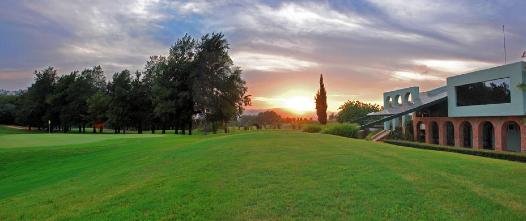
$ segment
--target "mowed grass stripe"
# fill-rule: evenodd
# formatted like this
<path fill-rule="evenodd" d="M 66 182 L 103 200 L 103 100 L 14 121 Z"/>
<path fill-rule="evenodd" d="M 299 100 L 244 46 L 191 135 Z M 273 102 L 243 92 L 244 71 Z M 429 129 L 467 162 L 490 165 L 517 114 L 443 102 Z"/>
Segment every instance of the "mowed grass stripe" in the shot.
<path fill-rule="evenodd" d="M 105 140 L 84 144 L 67 145 L 62 147 L 12 148 L 0 150 L 0 219 L 98 220 L 157 219 L 245 220 L 249 219 L 280 220 L 324 219 L 329 220 L 368 220 L 373 219 L 408 220 L 450 220 L 525 219 L 525 193 L 522 187 L 526 180 L 522 175 L 526 170 L 525 164 L 450 153 L 396 147 L 391 145 L 320 134 L 276 131 L 245 133 L 232 135 L 188 136 L 167 135 L 163 137 Z M 11 156 L 3 157 L 5 152 Z"/>

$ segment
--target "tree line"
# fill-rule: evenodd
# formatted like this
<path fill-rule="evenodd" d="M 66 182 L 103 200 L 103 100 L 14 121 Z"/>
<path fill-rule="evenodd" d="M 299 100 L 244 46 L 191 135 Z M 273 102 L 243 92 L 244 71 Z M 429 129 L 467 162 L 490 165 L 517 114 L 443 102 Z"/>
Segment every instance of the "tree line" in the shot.
<path fill-rule="evenodd" d="M 229 55 L 229 44 L 222 33 L 211 33 L 196 39 L 187 35 L 177 40 L 169 50 L 168 56 L 151 56 L 147 62 L 143 71 L 132 72 L 125 70 L 113 74 L 111 80 L 107 81 L 100 65 L 80 71 L 74 71 L 68 74 L 59 75 L 56 69 L 51 67 L 35 72 L 34 82 L 28 89 L 15 93 L 4 93 L 0 98 L 0 102 L 4 100 L 10 105 L 0 104 L 0 114 L 6 117 L 0 120 L 9 121 L 32 128 L 47 130 L 50 121 L 50 129 L 68 132 L 77 127 L 79 132 L 85 132 L 86 127 L 91 127 L 93 133 L 102 132 L 105 126 L 111 128 L 117 133 L 126 133 L 126 130 L 134 129 L 141 133 L 146 130 L 156 131 L 174 129 L 176 133 L 191 133 L 196 124 L 215 132 L 221 127 L 227 132 L 227 123 L 238 118 L 243 112 L 245 106 L 250 105 L 251 101 L 245 81 L 241 78 L 242 72 L 240 68 L 235 66 Z"/>

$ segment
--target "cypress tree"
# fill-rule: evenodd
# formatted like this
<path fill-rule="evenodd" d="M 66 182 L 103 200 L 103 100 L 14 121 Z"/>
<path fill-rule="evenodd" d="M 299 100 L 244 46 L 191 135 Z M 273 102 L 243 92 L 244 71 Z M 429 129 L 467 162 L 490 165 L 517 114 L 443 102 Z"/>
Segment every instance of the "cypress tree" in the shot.
<path fill-rule="evenodd" d="M 320 87 L 315 97 L 316 109 L 317 114 L 319 123 L 323 124 L 324 126 L 327 122 L 327 99 L 326 92 L 323 80 L 323 75 L 320 75 Z"/>

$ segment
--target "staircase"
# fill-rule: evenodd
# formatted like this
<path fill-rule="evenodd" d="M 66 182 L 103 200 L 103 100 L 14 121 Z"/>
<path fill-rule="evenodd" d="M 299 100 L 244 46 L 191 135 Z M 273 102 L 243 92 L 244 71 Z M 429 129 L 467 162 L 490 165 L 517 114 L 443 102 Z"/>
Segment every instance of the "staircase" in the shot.
<path fill-rule="evenodd" d="M 391 131 L 389 130 L 383 130 L 371 137 L 372 141 L 378 141 L 383 139 L 390 134 Z"/>

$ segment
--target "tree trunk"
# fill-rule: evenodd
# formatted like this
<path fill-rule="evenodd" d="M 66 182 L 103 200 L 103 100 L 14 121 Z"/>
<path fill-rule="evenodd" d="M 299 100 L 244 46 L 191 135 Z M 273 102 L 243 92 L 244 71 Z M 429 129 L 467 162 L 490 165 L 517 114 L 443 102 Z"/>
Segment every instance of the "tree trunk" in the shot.
<path fill-rule="evenodd" d="M 92 127 L 92 133 L 96 133 L 96 128 L 94 124 Z"/>
<path fill-rule="evenodd" d="M 82 133 L 85 133 L 86 125 L 87 124 L 82 124 Z"/>
<path fill-rule="evenodd" d="M 191 135 L 192 135 L 192 125 L 193 123 L 191 119 L 189 122 L 188 134 Z"/>
<path fill-rule="evenodd" d="M 102 125 L 99 129 L 99 133 L 103 133 L 103 128 Z"/>
<path fill-rule="evenodd" d="M 80 124 L 78 130 L 79 134 L 82 133 L 82 126 Z"/>

